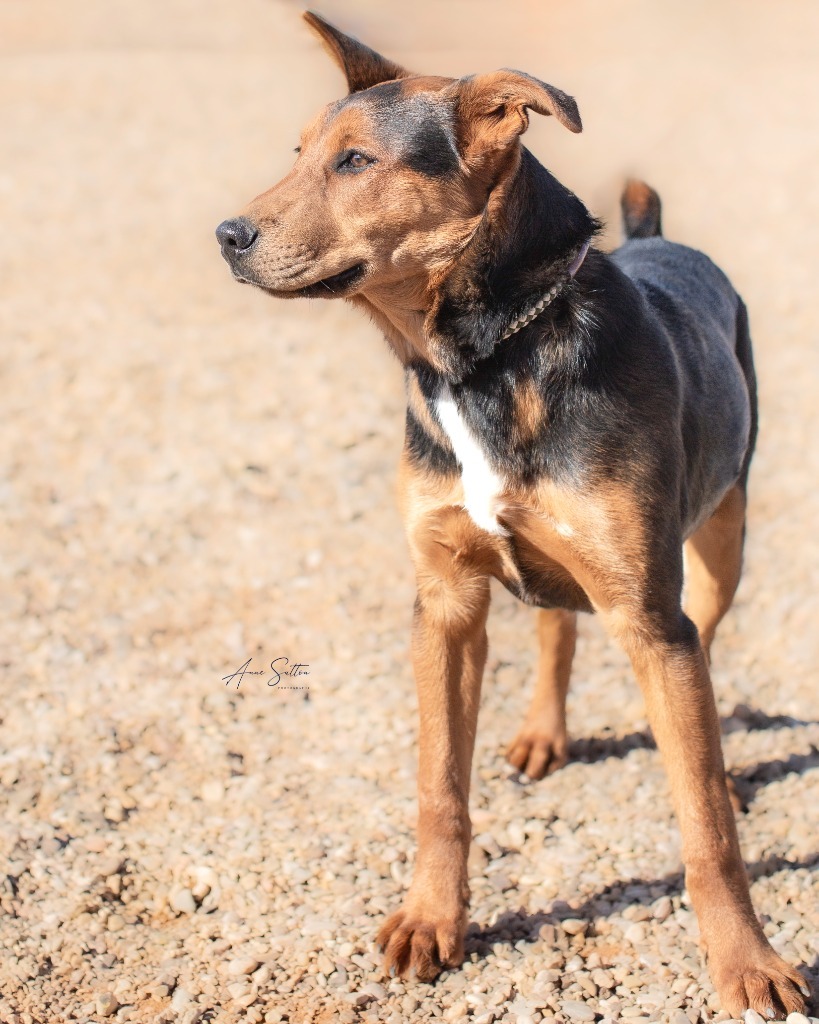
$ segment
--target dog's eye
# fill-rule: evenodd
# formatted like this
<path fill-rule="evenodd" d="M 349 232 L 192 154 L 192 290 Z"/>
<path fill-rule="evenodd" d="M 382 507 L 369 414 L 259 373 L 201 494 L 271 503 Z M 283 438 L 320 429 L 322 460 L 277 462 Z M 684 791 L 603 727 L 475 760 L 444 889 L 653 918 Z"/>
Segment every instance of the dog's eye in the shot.
<path fill-rule="evenodd" d="M 359 171 L 376 162 L 375 159 L 369 157 L 357 151 L 347 151 L 341 155 L 337 164 L 337 171 Z"/>
<path fill-rule="evenodd" d="M 298 154 L 301 152 L 301 146 L 297 146 L 294 150 L 295 153 Z"/>

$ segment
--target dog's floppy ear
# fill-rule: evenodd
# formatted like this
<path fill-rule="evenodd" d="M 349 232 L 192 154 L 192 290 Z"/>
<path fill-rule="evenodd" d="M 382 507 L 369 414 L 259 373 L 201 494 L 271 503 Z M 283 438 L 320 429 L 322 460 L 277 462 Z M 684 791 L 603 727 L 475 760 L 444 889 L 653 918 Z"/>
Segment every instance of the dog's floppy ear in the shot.
<path fill-rule="evenodd" d="M 307 10 L 303 15 L 304 19 L 321 38 L 327 51 L 345 73 L 350 93 L 358 92 L 384 82 L 409 77 L 411 73 L 367 47 L 354 38 L 341 32 L 316 13 Z"/>
<path fill-rule="evenodd" d="M 447 88 L 443 95 L 454 100 L 456 106 L 459 137 L 465 155 L 479 155 L 507 147 L 528 128 L 528 109 L 544 115 L 552 115 L 565 127 L 576 134 L 582 131 L 582 124 L 575 100 L 560 90 L 525 73 L 506 69 L 497 72 L 460 79 Z"/>

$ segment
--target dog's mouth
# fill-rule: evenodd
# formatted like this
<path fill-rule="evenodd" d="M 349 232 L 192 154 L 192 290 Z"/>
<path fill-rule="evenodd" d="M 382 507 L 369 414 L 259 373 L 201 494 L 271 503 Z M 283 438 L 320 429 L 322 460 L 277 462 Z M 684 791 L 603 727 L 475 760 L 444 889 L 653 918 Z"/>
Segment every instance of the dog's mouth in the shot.
<path fill-rule="evenodd" d="M 295 294 L 305 297 L 336 297 L 347 292 L 362 279 L 366 271 L 366 265 L 360 261 L 347 269 L 311 284 L 296 289 Z"/>
<path fill-rule="evenodd" d="M 233 271 L 234 279 L 239 282 L 254 285 L 277 297 L 318 297 L 329 298 L 345 296 L 365 276 L 367 268 L 365 262 L 360 262 L 340 272 L 306 285 L 293 287 L 285 287 L 270 285 L 254 279 L 240 272 L 234 266 Z"/>

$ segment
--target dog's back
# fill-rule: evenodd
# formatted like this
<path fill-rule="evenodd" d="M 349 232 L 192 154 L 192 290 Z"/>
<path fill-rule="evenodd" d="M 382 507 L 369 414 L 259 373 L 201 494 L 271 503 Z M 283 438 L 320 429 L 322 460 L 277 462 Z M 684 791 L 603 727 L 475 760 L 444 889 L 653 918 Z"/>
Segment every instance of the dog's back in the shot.
<path fill-rule="evenodd" d="M 737 479 L 744 486 L 756 436 L 756 387 L 745 305 L 726 276 L 704 253 L 662 238 L 660 200 L 656 193 L 643 183 L 630 182 L 623 195 L 622 204 L 627 241 L 611 255 L 615 263 L 634 283 L 642 295 L 659 330 L 673 350 L 680 374 L 683 396 L 683 433 L 688 460 L 690 505 L 698 514 L 688 527 L 691 531 L 712 511 L 721 496 Z M 707 462 L 699 456 L 704 451 L 711 453 Z"/>

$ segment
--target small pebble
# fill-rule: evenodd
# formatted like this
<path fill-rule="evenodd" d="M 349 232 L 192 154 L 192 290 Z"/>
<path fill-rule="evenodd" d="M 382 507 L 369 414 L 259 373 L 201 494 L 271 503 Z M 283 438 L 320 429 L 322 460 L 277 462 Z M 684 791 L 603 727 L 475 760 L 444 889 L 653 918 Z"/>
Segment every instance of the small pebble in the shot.
<path fill-rule="evenodd" d="M 678 1009 L 671 1012 L 668 1019 L 668 1024 L 691 1024 L 688 1016 L 682 1009 Z"/>
<path fill-rule="evenodd" d="M 595 1020 L 596 1014 L 595 1010 L 591 1007 L 578 1001 L 570 1000 L 564 1000 L 561 1004 L 561 1008 L 564 1014 L 572 1021 L 587 1022 Z"/>
<path fill-rule="evenodd" d="M 670 915 L 673 909 L 673 905 L 671 900 L 667 895 L 659 899 L 653 906 L 653 915 L 654 919 L 661 922 L 666 920 Z"/>
<path fill-rule="evenodd" d="M 113 993 L 109 992 L 105 992 L 96 997 L 96 1012 L 102 1016 L 110 1016 L 116 1012 L 120 1005 L 119 1001 Z"/>
<path fill-rule="evenodd" d="M 252 974 L 260 965 L 260 961 L 253 957 L 241 957 L 231 961 L 228 966 L 228 974 L 234 977 Z"/>
<path fill-rule="evenodd" d="M 170 902 L 171 909 L 180 914 L 193 914 L 196 910 L 196 903 L 190 889 L 184 888 L 173 891 Z"/>
<path fill-rule="evenodd" d="M 458 1024 L 466 1019 L 467 1011 L 467 1005 L 465 1001 L 458 1001 L 444 1011 L 444 1019 L 454 1024 Z"/>
<path fill-rule="evenodd" d="M 191 995 L 184 987 L 177 987 L 174 992 L 171 1001 L 171 1005 L 174 1010 L 179 1013 L 186 1009 L 191 1000 Z"/>

